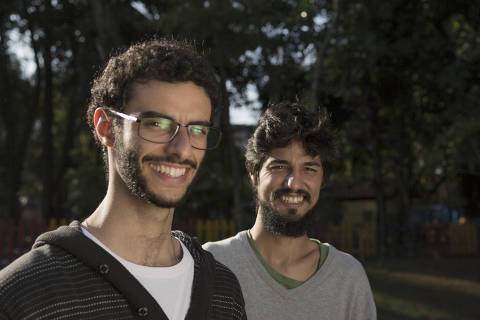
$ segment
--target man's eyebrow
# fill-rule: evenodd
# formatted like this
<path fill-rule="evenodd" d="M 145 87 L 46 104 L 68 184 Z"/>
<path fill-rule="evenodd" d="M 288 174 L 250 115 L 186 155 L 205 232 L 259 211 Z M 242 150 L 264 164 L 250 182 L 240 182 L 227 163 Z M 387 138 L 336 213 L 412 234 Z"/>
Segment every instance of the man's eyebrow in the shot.
<path fill-rule="evenodd" d="M 275 164 L 287 164 L 288 166 L 289 162 L 288 161 L 274 158 L 274 159 L 269 162 L 268 165 Z"/>
<path fill-rule="evenodd" d="M 305 162 L 304 165 L 307 166 L 315 166 L 322 167 L 321 163 L 320 163 L 316 161 L 308 161 L 310 162 Z"/>
<path fill-rule="evenodd" d="M 172 120 L 173 121 L 178 122 L 170 116 L 154 111 L 144 111 L 146 112 L 141 112 L 137 114 L 137 116 L 144 117 L 160 117 Z M 190 125 L 196 125 L 211 126 L 211 122 L 209 121 L 204 121 L 201 120 L 197 121 L 193 121 L 187 124 Z"/>
<path fill-rule="evenodd" d="M 187 124 L 190 125 L 197 125 L 208 126 L 212 126 L 211 122 L 207 121 L 193 121 Z"/>
<path fill-rule="evenodd" d="M 175 121 L 172 117 L 166 115 L 155 111 L 144 111 L 146 112 L 141 112 L 137 113 L 138 116 L 143 117 L 160 117 L 169 119 Z"/>

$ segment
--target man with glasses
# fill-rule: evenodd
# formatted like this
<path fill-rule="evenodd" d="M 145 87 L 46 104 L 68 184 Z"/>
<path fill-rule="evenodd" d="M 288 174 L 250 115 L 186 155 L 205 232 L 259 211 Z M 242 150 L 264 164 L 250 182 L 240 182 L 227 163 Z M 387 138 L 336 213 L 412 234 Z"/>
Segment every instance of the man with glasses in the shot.
<path fill-rule="evenodd" d="M 18 259 L 0 272 L 0 319 L 131 319 L 135 318 L 156 319 L 245 319 L 244 302 L 237 279 L 229 269 L 219 263 L 194 240 L 180 231 L 171 231 L 174 208 L 182 201 L 200 166 L 207 150 L 217 147 L 221 137 L 220 131 L 211 124 L 220 102 L 218 85 L 212 68 L 191 46 L 171 40 L 153 40 L 134 45 L 120 55 L 111 58 L 103 71 L 94 81 L 87 116 L 95 138 L 103 151 L 108 175 L 108 190 L 103 200 L 92 214 L 82 222 L 76 222 L 40 236 L 31 251 Z"/>

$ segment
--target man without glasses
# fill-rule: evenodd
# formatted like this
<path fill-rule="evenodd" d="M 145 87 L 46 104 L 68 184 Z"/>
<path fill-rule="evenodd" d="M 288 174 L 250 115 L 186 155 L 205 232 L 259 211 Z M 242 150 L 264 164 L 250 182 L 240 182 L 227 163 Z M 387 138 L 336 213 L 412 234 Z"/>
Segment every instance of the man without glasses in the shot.
<path fill-rule="evenodd" d="M 270 105 L 261 117 L 254 133 L 248 142 L 246 152 L 246 166 L 252 183 L 257 204 L 257 216 L 253 227 L 249 230 L 239 232 L 236 236 L 218 242 L 206 243 L 203 248 L 213 253 L 215 257 L 234 271 L 242 287 L 248 319 L 320 319 L 351 320 L 376 319 L 376 310 L 368 280 L 361 264 L 351 256 L 336 249 L 332 246 L 307 237 L 306 230 L 314 215 L 312 209 L 317 202 L 322 184 L 327 178 L 337 158 L 334 138 L 327 126 L 327 117 L 321 112 L 309 112 L 299 104 L 283 102 L 278 104 Z"/>
<path fill-rule="evenodd" d="M 153 40 L 134 45 L 122 54 L 112 58 L 93 84 L 87 115 L 95 137 L 103 150 L 108 172 L 108 190 L 103 200 L 92 214 L 82 222 L 76 222 L 42 235 L 37 239 L 32 250 L 15 261 L 0 272 L 0 319 L 245 319 L 244 303 L 238 282 L 234 275 L 187 235 L 178 231 L 171 231 L 174 208 L 182 201 L 198 170 L 207 149 L 216 148 L 220 139 L 220 133 L 211 123 L 220 101 L 215 75 L 208 63 L 187 44 L 163 40 Z"/>

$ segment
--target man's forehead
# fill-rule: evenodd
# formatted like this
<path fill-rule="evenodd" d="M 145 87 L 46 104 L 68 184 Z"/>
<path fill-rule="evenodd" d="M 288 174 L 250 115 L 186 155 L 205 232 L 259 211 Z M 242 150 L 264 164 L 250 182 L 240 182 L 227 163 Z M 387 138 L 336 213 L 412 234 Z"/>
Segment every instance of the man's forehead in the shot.
<path fill-rule="evenodd" d="M 311 163 L 321 163 L 321 159 L 319 155 L 313 157 L 309 155 L 303 156 L 305 157 L 295 158 L 293 159 L 289 157 L 283 157 L 279 156 L 269 155 L 264 162 L 266 164 L 273 163 L 271 162 L 278 163 L 287 163 L 289 164 L 293 162 L 298 162 L 310 164 Z"/>
<path fill-rule="evenodd" d="M 306 153 L 301 155 L 297 154 L 289 153 L 281 153 L 271 152 L 267 157 L 264 162 L 264 166 L 273 163 L 278 163 L 291 164 L 298 163 L 312 165 L 316 164 L 321 165 L 321 159 L 320 155 L 312 156 Z"/>
<path fill-rule="evenodd" d="M 211 117 L 212 109 L 211 101 L 204 88 L 197 85 L 190 81 L 180 82 L 169 82 L 152 79 L 145 82 L 134 82 L 131 87 L 129 100 L 125 107 L 125 112 L 138 114 L 145 113 L 156 113 L 160 116 L 165 116 L 181 123 L 189 123 L 195 121 L 209 122 Z"/>

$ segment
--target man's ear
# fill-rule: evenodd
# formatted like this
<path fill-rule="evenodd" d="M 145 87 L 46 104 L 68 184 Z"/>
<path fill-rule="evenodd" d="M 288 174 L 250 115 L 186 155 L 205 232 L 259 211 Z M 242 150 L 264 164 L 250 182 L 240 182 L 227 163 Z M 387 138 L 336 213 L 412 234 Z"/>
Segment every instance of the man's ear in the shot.
<path fill-rule="evenodd" d="M 106 112 L 104 108 L 97 108 L 94 113 L 94 124 L 97 136 L 100 142 L 104 145 L 108 147 L 113 147 L 114 139 L 112 131 L 112 123 L 109 119 Z"/>
<path fill-rule="evenodd" d="M 250 180 L 252 184 L 252 185 L 256 185 L 257 184 L 257 180 L 255 176 L 253 174 L 249 174 Z"/>

